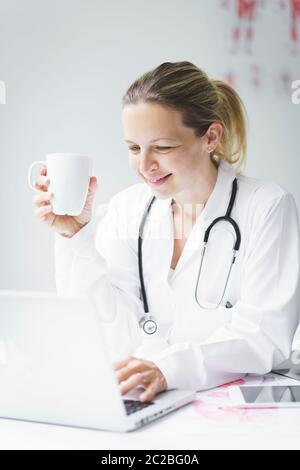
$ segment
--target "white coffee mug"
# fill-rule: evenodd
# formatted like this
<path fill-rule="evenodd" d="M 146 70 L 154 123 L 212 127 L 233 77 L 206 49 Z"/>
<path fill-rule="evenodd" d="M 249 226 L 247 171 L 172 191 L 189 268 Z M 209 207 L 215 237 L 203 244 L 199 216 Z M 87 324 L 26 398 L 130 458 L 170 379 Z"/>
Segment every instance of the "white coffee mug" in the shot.
<path fill-rule="evenodd" d="M 39 191 L 33 184 L 32 179 L 32 174 L 33 168 L 37 165 L 42 165 L 47 167 L 47 176 L 50 181 L 48 189 L 53 195 L 52 203 L 53 213 L 60 215 L 64 215 L 77 216 L 82 212 L 87 196 L 89 185 L 89 181 L 92 174 L 92 158 L 86 155 L 66 153 L 55 153 L 46 155 L 46 161 L 36 161 L 31 164 L 28 171 L 28 184 L 32 190 Z"/>

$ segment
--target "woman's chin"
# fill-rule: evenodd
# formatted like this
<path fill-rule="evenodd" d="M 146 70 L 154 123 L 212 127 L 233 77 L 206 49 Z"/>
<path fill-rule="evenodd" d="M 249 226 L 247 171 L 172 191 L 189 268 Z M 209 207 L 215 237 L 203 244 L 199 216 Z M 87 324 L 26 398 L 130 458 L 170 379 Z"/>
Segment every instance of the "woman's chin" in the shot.
<path fill-rule="evenodd" d="M 166 194 L 166 193 L 164 194 L 153 191 L 154 194 L 157 199 L 161 199 L 164 200 L 168 199 L 172 197 L 172 194 L 170 193 Z"/>
<path fill-rule="evenodd" d="M 165 188 L 160 187 L 154 189 L 152 185 L 149 185 L 150 188 L 155 196 L 160 199 L 168 199 L 173 196 L 174 192 L 169 188 L 165 187 Z"/>

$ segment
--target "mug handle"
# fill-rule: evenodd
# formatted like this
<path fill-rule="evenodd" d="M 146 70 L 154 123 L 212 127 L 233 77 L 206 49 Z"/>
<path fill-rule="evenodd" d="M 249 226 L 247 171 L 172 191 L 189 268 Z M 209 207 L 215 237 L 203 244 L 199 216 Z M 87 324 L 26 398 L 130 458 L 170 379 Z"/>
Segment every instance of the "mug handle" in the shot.
<path fill-rule="evenodd" d="M 44 166 L 46 166 L 46 162 L 44 161 L 34 161 L 30 166 L 28 170 L 28 183 L 29 187 L 35 191 L 39 192 L 40 190 L 33 185 L 32 180 L 32 171 L 34 167 L 35 166 L 40 164 Z"/>

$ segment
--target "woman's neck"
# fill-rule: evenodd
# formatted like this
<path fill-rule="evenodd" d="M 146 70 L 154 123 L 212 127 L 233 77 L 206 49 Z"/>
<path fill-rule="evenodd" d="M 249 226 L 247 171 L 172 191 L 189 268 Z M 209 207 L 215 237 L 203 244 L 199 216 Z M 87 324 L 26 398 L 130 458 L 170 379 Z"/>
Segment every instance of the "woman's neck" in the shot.
<path fill-rule="evenodd" d="M 201 172 L 199 178 L 196 178 L 191 188 L 176 195 L 172 201 L 172 208 L 174 216 L 179 216 L 191 219 L 195 221 L 203 210 L 207 201 L 215 186 L 218 175 L 218 163 L 211 159 L 208 159 L 208 164 Z"/>

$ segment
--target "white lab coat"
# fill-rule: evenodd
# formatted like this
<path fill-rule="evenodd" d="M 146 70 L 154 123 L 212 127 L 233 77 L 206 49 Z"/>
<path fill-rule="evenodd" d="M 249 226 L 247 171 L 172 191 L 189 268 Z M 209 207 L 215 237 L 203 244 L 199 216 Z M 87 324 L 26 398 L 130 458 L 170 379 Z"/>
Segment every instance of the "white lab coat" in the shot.
<path fill-rule="evenodd" d="M 299 275 L 300 269 L 298 213 L 292 195 L 277 184 L 242 175 L 238 176 L 238 190 L 235 204 L 231 214 L 238 224 L 241 232 L 241 245 L 222 304 L 213 310 L 199 308 L 194 294 L 204 232 L 213 219 L 226 213 L 231 193 L 232 181 L 236 175 L 232 166 L 221 161 L 215 187 L 188 238 L 174 273 L 170 278 L 170 267 L 173 250 L 173 225 L 170 199 L 155 199 L 145 229 L 143 244 L 143 268 L 150 312 L 159 324 L 159 332 L 152 336 L 146 335 L 137 325 L 144 312 L 140 294 L 137 252 L 138 229 L 144 209 L 152 194 L 150 188 L 144 183 L 134 185 L 118 193 L 111 199 L 106 213 L 99 223 L 94 219 L 71 239 L 55 234 L 56 287 L 59 295 L 87 297 L 94 301 L 103 324 L 108 349 L 114 361 L 129 354 L 155 362 L 167 380 L 168 388 L 207 389 L 239 378 L 248 373 L 265 374 L 288 358 L 299 317 L 300 293 Z M 210 248 L 205 256 L 203 282 L 199 288 L 205 299 L 213 301 L 222 275 L 222 268 L 233 244 L 232 229 L 223 223 L 211 233 Z M 227 300 L 232 304 L 232 308 L 225 308 Z"/>

